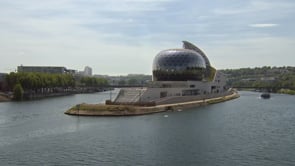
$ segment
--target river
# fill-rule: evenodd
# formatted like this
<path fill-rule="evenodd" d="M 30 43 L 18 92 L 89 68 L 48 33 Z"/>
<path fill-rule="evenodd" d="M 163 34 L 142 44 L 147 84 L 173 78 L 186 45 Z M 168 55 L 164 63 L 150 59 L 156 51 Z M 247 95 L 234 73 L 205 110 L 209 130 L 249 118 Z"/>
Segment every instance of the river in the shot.
<path fill-rule="evenodd" d="M 282 165 L 295 165 L 295 96 L 276 94 L 272 94 L 271 100 L 259 99 L 260 93 L 240 91 L 240 98 L 222 103 L 174 112 L 168 112 L 150 115 L 127 117 L 82 117 L 65 115 L 64 111 L 78 103 L 101 103 L 110 98 L 110 92 L 105 92 L 90 94 L 80 94 L 32 101 L 0 103 L 0 165 L 135 165 L 169 165 L 173 166 L 186 165 L 222 165 L 226 166 L 245 165 L 263 165 L 267 166 Z"/>

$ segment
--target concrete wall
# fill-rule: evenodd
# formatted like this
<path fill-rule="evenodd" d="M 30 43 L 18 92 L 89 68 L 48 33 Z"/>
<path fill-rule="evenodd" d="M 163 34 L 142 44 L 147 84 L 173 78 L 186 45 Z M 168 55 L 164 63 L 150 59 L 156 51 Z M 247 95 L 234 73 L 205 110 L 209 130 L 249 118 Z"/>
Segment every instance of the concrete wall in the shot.
<path fill-rule="evenodd" d="M 215 93 L 203 95 L 191 96 L 175 96 L 158 99 L 156 102 L 155 100 L 156 104 L 157 105 L 168 104 L 179 103 L 192 101 L 208 99 L 212 98 L 221 97 L 231 94 L 233 92 L 227 91 L 224 92 L 220 93 Z"/>
<path fill-rule="evenodd" d="M 204 98 L 204 95 L 210 96 L 212 93 L 214 97 L 215 95 L 214 94 L 219 94 L 224 92 L 227 90 L 226 85 L 226 78 L 224 74 L 218 71 L 217 71 L 215 75 L 214 79 L 212 82 L 202 81 L 157 81 L 153 82 L 147 90 L 141 95 L 141 101 L 146 101 L 144 102 L 152 101 L 156 101 L 160 99 L 166 97 L 181 96 L 185 96 L 187 95 L 182 92 L 185 91 L 193 91 L 198 92 L 197 96 L 202 96 L 200 97 Z M 165 94 L 164 96 L 162 95 Z"/>
<path fill-rule="evenodd" d="M 226 79 L 223 73 L 217 71 L 214 78 L 212 82 L 204 81 L 155 81 L 150 84 L 148 88 L 139 91 L 135 89 L 121 89 L 120 93 L 115 101 L 119 102 L 121 101 L 128 102 L 152 102 L 163 103 L 167 102 L 170 103 L 175 100 L 175 102 L 182 101 L 187 101 L 191 100 L 215 97 L 221 96 L 227 93 L 226 83 Z"/>

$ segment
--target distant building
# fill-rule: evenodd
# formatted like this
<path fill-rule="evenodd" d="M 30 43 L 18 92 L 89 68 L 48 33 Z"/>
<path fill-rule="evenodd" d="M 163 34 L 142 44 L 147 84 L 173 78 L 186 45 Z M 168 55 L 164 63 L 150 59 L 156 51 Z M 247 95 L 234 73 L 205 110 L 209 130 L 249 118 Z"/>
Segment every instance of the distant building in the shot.
<path fill-rule="evenodd" d="M 84 69 L 84 76 L 92 76 L 92 68 L 88 66 L 87 65 Z"/>
<path fill-rule="evenodd" d="M 71 69 L 66 69 L 65 67 L 53 66 L 22 66 L 22 65 L 17 67 L 17 72 L 36 72 L 43 73 L 60 74 L 75 74 L 76 71 Z"/>
<path fill-rule="evenodd" d="M 77 75 L 75 76 L 82 77 L 91 77 L 92 75 L 92 68 L 88 66 L 85 66 L 84 70 L 83 71 L 79 71 L 75 73 Z"/>

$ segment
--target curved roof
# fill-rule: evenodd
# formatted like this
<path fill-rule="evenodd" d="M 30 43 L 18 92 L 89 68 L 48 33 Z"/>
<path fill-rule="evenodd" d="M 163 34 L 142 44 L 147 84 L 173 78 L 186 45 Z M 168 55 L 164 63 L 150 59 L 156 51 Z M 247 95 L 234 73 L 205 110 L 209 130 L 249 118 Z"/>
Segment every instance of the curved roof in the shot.
<path fill-rule="evenodd" d="M 203 80 L 205 72 L 206 66 L 206 64 L 204 58 L 197 52 L 192 50 L 186 49 L 170 49 L 159 52 L 154 59 L 153 64 L 153 80 L 158 81 L 179 81 L 196 80 L 198 81 Z"/>
<path fill-rule="evenodd" d="M 193 44 L 187 41 L 182 41 L 183 43 L 183 48 L 186 49 L 193 50 L 199 53 L 204 59 L 207 67 L 211 66 L 210 63 L 209 59 L 208 58 L 203 51 Z"/>
<path fill-rule="evenodd" d="M 162 69 L 167 70 L 165 69 L 184 70 L 188 68 L 188 67 L 206 68 L 205 60 L 203 58 L 200 54 L 194 51 L 186 49 L 167 49 L 169 50 L 164 50 L 158 53 L 154 59 L 153 68 L 154 70 L 158 69 Z"/>

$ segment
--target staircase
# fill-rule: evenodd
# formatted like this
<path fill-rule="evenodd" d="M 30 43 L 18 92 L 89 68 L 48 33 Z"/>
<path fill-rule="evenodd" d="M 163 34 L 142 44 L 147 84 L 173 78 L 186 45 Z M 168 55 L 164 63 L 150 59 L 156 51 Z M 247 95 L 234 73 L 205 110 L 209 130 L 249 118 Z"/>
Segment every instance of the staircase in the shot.
<path fill-rule="evenodd" d="M 146 88 L 127 88 L 125 89 L 121 89 L 117 97 L 114 102 L 117 103 L 135 103 L 140 101 L 140 98 L 142 95 L 146 90 Z"/>

